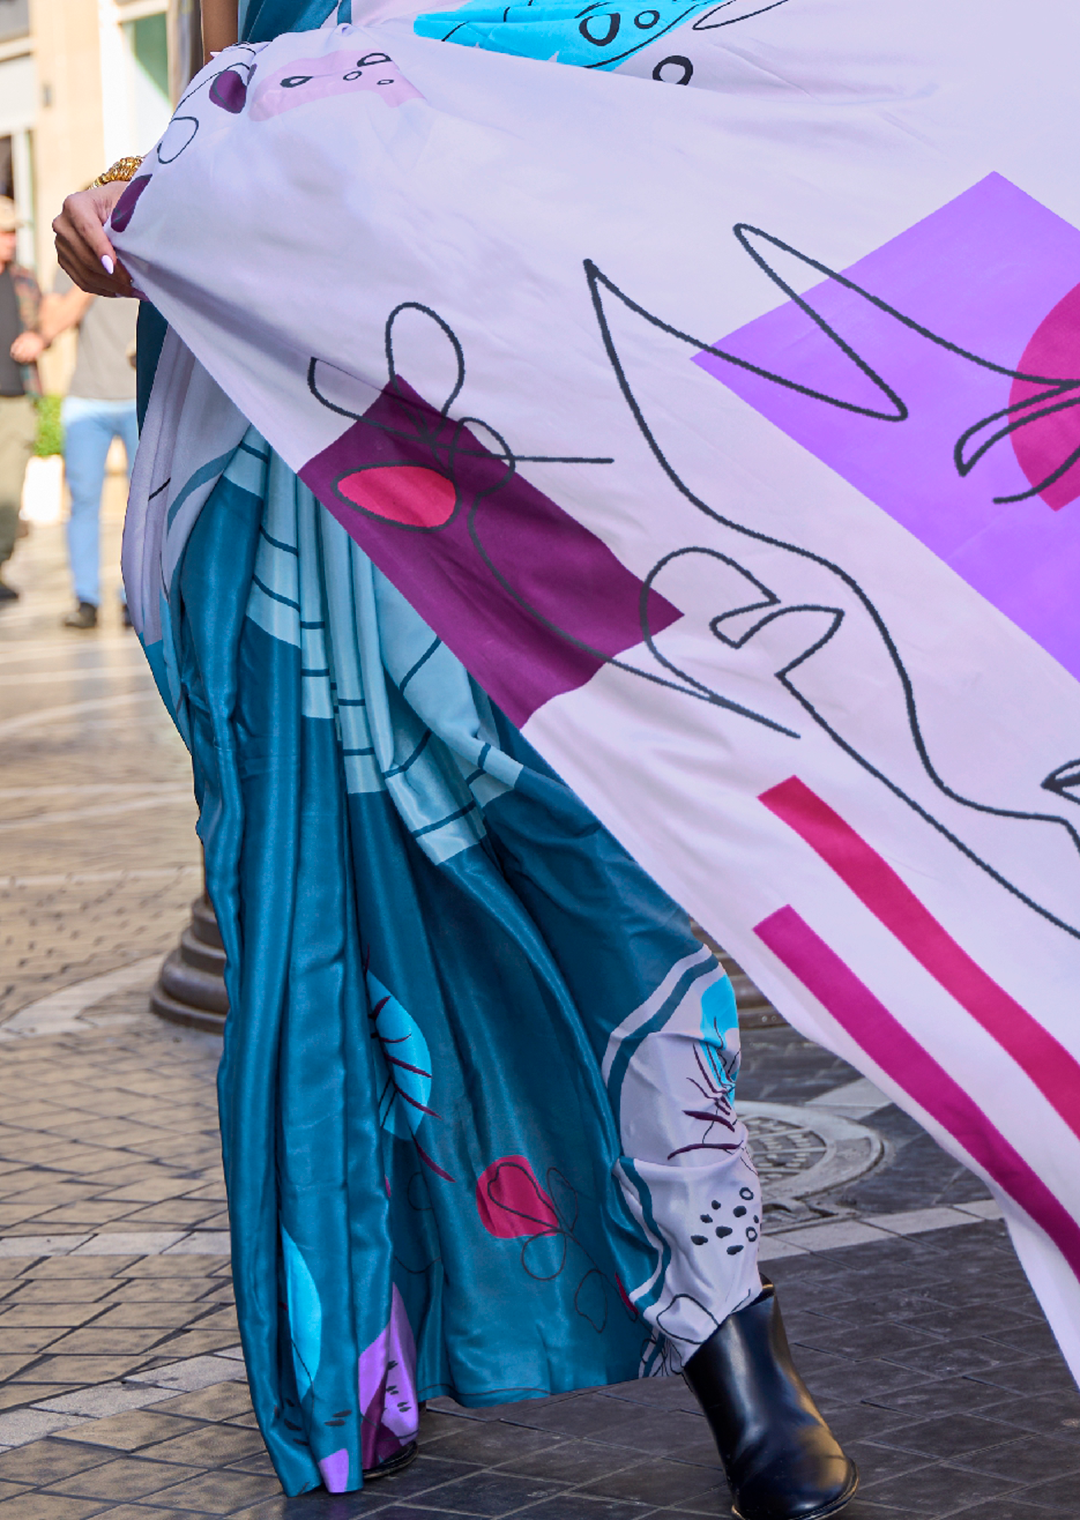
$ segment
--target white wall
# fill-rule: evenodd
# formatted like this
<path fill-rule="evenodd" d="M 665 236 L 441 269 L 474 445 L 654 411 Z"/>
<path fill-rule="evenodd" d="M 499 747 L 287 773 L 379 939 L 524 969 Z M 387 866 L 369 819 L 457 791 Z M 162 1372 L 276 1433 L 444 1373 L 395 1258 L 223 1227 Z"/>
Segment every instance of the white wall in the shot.
<path fill-rule="evenodd" d="M 137 63 L 132 50 L 130 32 L 123 23 L 166 12 L 166 0 L 98 0 L 105 156 L 107 164 L 125 155 L 144 153 L 162 133 L 171 113 L 168 102 Z"/>

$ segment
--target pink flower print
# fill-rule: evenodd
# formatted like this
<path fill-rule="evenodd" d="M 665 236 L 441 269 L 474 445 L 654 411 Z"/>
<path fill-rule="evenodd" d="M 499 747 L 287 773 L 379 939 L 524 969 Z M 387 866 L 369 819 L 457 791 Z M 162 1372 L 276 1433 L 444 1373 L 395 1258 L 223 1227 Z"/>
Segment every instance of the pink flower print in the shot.
<path fill-rule="evenodd" d="M 478 1180 L 476 1193 L 478 1209 L 482 1223 L 493 1237 L 505 1239 L 559 1233 L 561 1228 L 552 1199 L 539 1183 L 527 1159 L 521 1156 L 507 1156 L 487 1167 Z"/>
<path fill-rule="evenodd" d="M 358 57 L 355 51 L 342 51 L 315 58 L 292 60 L 261 82 L 254 93 L 250 116 L 251 120 L 265 120 L 306 103 L 335 95 L 360 91 L 375 93 L 389 106 L 396 107 L 411 99 L 422 99 L 421 94 L 405 79 L 387 54 L 380 52 L 368 53 Z"/>

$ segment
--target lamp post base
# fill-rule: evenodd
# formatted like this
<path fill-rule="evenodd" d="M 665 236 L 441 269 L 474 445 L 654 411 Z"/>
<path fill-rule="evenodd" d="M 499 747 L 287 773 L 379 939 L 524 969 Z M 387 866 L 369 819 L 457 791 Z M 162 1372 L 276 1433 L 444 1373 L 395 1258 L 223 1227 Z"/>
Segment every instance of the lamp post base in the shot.
<path fill-rule="evenodd" d="M 225 954 L 211 904 L 205 894 L 193 902 L 191 921 L 182 933 L 179 946 L 169 954 L 162 966 L 159 979 L 151 993 L 150 1002 L 152 1011 L 169 1021 L 212 1033 L 222 1034 L 228 1009 L 228 998 L 224 982 Z"/>

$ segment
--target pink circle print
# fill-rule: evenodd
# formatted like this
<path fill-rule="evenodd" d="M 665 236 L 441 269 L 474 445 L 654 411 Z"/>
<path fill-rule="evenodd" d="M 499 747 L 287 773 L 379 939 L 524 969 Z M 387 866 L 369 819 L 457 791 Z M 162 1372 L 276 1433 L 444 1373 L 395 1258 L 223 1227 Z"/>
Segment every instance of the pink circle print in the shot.
<path fill-rule="evenodd" d="M 407 464 L 368 467 L 345 475 L 334 483 L 339 493 L 353 505 L 381 519 L 408 527 L 430 529 L 443 526 L 453 517 L 459 499 L 454 484 L 443 475 L 427 467 Z"/>
<path fill-rule="evenodd" d="M 476 1193 L 478 1209 L 482 1223 L 493 1237 L 507 1239 L 557 1233 L 561 1228 L 551 1199 L 539 1183 L 527 1159 L 521 1156 L 506 1156 L 487 1167 L 478 1180 Z"/>
<path fill-rule="evenodd" d="M 1037 418 L 1011 432 L 1011 441 L 1019 464 L 1032 488 L 1047 482 L 1037 494 L 1054 510 L 1061 509 L 1080 496 L 1080 457 L 1062 471 L 1062 467 L 1080 450 L 1080 405 L 1075 404 L 1076 391 L 1056 396 L 1046 394 L 1052 387 L 1038 382 L 1014 380 L 1009 403 L 1014 407 L 1038 395 L 1047 398 L 1032 410 Z M 1029 342 L 1017 368 L 1023 374 L 1074 380 L 1080 373 L 1080 285 L 1076 286 L 1050 311 Z M 1025 414 L 1013 414 L 1014 423 Z"/>

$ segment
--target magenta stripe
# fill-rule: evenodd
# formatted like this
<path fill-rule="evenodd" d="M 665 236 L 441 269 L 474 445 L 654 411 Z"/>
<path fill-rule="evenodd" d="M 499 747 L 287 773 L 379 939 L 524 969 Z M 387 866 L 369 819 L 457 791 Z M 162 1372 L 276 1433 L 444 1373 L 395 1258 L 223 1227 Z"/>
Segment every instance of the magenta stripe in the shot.
<path fill-rule="evenodd" d="M 886 861 L 851 826 L 799 778 L 792 777 L 762 794 L 759 800 L 805 840 L 948 993 L 1000 1044 L 1034 1083 L 1071 1129 L 1080 1137 L 1080 1064 L 1062 1043 L 984 971 L 935 918 Z"/>
<path fill-rule="evenodd" d="M 1080 1226 L 1031 1167 L 997 1129 L 982 1110 L 837 955 L 789 905 L 759 923 L 754 932 L 842 1026 L 881 1070 L 885 1072 L 924 1110 L 933 1117 L 986 1172 L 1050 1237 L 1080 1278 Z"/>

